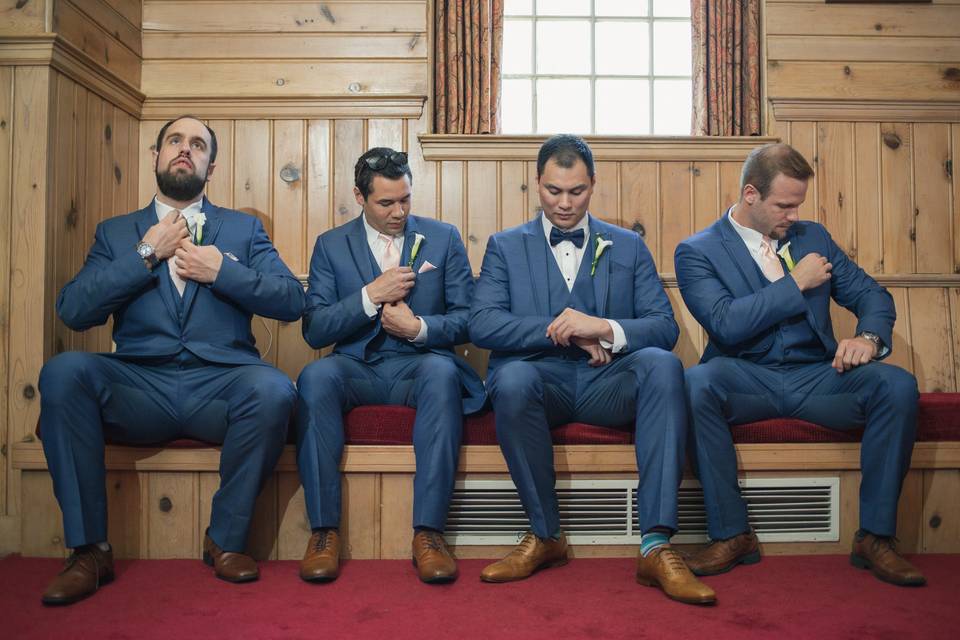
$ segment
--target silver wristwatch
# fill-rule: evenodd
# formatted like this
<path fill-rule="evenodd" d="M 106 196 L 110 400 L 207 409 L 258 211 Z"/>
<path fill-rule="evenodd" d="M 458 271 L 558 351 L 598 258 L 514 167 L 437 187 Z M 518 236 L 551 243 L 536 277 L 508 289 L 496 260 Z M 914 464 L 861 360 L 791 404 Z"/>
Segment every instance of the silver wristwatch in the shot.
<path fill-rule="evenodd" d="M 863 331 L 856 336 L 871 341 L 875 345 L 876 349 L 876 354 L 879 355 L 882 350 L 883 346 L 880 337 L 876 334 L 872 332 L 867 331 Z"/>
<path fill-rule="evenodd" d="M 148 243 L 142 241 L 137 244 L 136 249 L 138 254 L 145 263 L 148 268 L 153 269 L 159 264 L 159 260 L 156 255 L 155 248 Z"/>

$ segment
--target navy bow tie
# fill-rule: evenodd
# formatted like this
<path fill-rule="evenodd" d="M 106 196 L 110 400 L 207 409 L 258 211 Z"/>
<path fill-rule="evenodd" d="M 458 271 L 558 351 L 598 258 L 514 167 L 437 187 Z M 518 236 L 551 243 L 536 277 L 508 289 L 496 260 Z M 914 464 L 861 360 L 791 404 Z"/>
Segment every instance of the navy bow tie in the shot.
<path fill-rule="evenodd" d="M 566 241 L 572 242 L 578 249 L 583 247 L 585 239 L 584 229 L 579 229 L 569 232 L 565 232 L 553 226 L 550 233 L 550 245 L 555 246 L 561 242 Z"/>

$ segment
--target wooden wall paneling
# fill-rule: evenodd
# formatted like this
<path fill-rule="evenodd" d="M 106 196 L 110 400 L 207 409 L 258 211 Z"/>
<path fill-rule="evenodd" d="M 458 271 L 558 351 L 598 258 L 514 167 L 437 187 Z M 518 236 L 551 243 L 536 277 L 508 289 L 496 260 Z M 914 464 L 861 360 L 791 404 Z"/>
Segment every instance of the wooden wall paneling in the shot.
<path fill-rule="evenodd" d="M 179 558 L 195 558 L 200 557 L 202 539 L 198 537 L 199 527 L 199 474 L 192 472 L 151 472 L 147 486 L 147 503 L 141 506 L 147 514 L 147 557 L 154 559 Z"/>
<path fill-rule="evenodd" d="M 254 57 L 261 60 L 305 58 L 314 59 L 348 58 L 353 59 L 379 58 L 426 59 L 428 43 L 424 33 L 301 33 L 201 32 L 197 33 L 148 31 L 143 34 L 143 56 L 147 59 L 243 59 Z"/>
<path fill-rule="evenodd" d="M 67 242 L 67 224 L 64 200 L 69 197 L 69 177 L 73 148 L 73 140 L 70 134 L 70 111 L 73 106 L 74 83 L 60 73 L 56 73 L 51 76 L 52 84 L 51 88 L 50 139 L 58 141 L 60 147 L 65 153 L 51 154 L 49 180 L 50 188 L 47 212 L 52 238 L 52 254 L 50 260 L 53 272 L 53 296 L 71 276 L 65 274 L 69 268 L 69 246 Z M 53 343 L 47 348 L 53 353 L 63 352 L 72 341 L 71 332 L 57 317 L 54 309 L 50 308 L 48 312 L 53 331 Z"/>
<path fill-rule="evenodd" d="M 623 162 L 620 169 L 621 181 L 620 199 L 621 203 L 621 223 L 624 227 L 640 233 L 655 262 L 659 264 L 660 257 L 659 246 L 659 228 L 660 210 L 659 187 L 659 164 L 655 162 Z"/>
<path fill-rule="evenodd" d="M 856 232 L 856 191 L 854 187 L 854 158 L 852 154 L 854 139 L 854 132 L 852 123 L 823 122 L 817 124 L 818 150 L 818 198 L 820 222 L 828 229 L 834 240 L 848 255 L 855 259 L 857 253 Z"/>
<path fill-rule="evenodd" d="M 830 302 L 830 311 L 834 335 L 838 342 L 846 338 L 851 338 L 856 335 L 857 317 L 851 312 L 832 301 Z"/>
<path fill-rule="evenodd" d="M 424 160 L 422 147 L 418 138 L 418 134 L 428 132 L 430 113 L 425 108 L 419 119 L 415 120 L 411 119 L 406 120 L 406 148 L 409 164 L 414 180 L 414 185 L 411 211 L 418 216 L 440 219 L 442 213 L 439 209 L 439 188 L 438 163 Z"/>
<path fill-rule="evenodd" d="M 911 323 L 912 319 L 910 311 L 907 287 L 887 287 L 894 300 L 897 319 L 893 329 L 893 340 L 892 353 L 883 361 L 889 364 L 899 366 L 914 374 L 913 333 L 911 329 Z"/>
<path fill-rule="evenodd" d="M 47 471 L 26 471 L 21 474 L 22 508 L 21 530 L 22 554 L 26 556 L 39 557 L 65 557 L 66 551 L 63 536 L 63 528 L 61 511 L 54 495 L 51 476 Z"/>
<path fill-rule="evenodd" d="M 4 24 L 4 34 L 15 35 L 41 33 L 47 31 L 46 22 L 47 5 L 55 0 L 39 0 L 23 3 L 8 0 L 0 5 L 0 24 Z"/>
<path fill-rule="evenodd" d="M 951 214 L 951 179 L 947 163 L 950 158 L 950 125 L 937 123 L 915 123 L 913 127 L 914 143 L 913 159 L 915 202 L 914 218 L 916 242 L 918 249 L 916 259 L 918 273 L 951 273 L 954 264 L 953 227 L 957 224 Z"/>
<path fill-rule="evenodd" d="M 929 553 L 960 553 L 960 501 L 956 500 L 960 492 L 960 470 L 952 469 L 924 470 L 923 533 L 923 551 Z"/>
<path fill-rule="evenodd" d="M 673 257 L 676 246 L 693 232 L 692 173 L 692 164 L 687 162 L 662 162 L 660 168 L 660 177 L 661 211 L 659 259 L 657 266 L 659 272 L 673 272 Z"/>
<path fill-rule="evenodd" d="M 331 193 L 330 188 L 333 169 L 331 160 L 332 156 L 330 128 L 331 130 L 331 120 L 309 120 L 307 134 L 307 215 L 306 236 L 308 263 L 318 236 L 331 227 Z"/>
<path fill-rule="evenodd" d="M 467 234 L 465 211 L 466 207 L 466 190 L 464 162 L 456 161 L 445 161 L 438 163 L 431 163 L 439 166 L 440 186 L 440 203 L 437 215 L 441 220 L 457 227 L 460 231 L 465 244 L 469 249 Z M 475 271 L 479 271 L 478 267 L 474 266 Z"/>
<path fill-rule="evenodd" d="M 914 219 L 912 160 L 913 141 L 911 125 L 902 123 L 881 124 L 881 201 L 883 225 L 884 273 L 913 273 L 915 269 Z"/>
<path fill-rule="evenodd" d="M 137 201 L 140 206 L 146 206 L 157 192 L 157 186 L 155 174 L 155 163 L 153 155 L 153 151 L 156 144 L 156 138 L 165 121 L 153 120 L 145 120 L 140 122 L 139 133 L 139 141 L 137 150 L 139 161 L 139 167 L 138 194 Z M 206 192 L 213 202 L 223 205 L 223 203 L 212 198 L 211 191 L 215 182 L 210 182 L 207 186 Z M 215 170 L 213 181 L 219 181 L 222 177 Z M 95 137 L 93 141 L 97 144 L 91 145 L 99 149 L 101 146 Z M 220 136 L 218 131 L 218 144 Z M 98 135 L 103 133 L 99 130 Z M 219 167 L 219 157 L 217 163 Z"/>
<path fill-rule="evenodd" d="M 692 232 L 697 232 L 713 224 L 721 214 L 724 206 L 720 199 L 720 172 L 719 163 L 713 162 L 695 162 L 692 167 L 693 203 Z M 668 271 L 674 271 L 673 264 L 673 257 L 670 255 Z"/>
<path fill-rule="evenodd" d="M 381 504 L 395 502 L 394 497 L 383 494 L 381 490 L 380 474 L 372 473 L 352 473 L 343 475 L 342 488 L 342 510 L 341 533 L 343 541 L 342 554 L 343 558 L 370 559 L 379 558 L 383 522 L 380 517 Z M 409 523 L 404 533 L 413 531 Z"/>
<path fill-rule="evenodd" d="M 305 507 L 303 489 L 297 472 L 279 472 L 277 476 L 277 518 L 278 522 L 277 543 L 277 560 L 298 560 L 302 558 L 308 541 L 311 535 L 311 527 L 307 516 Z"/>
<path fill-rule="evenodd" d="M 791 122 L 791 145 L 805 157 L 810 165 L 818 175 L 809 184 L 805 201 L 798 211 L 801 219 L 819 221 L 818 191 L 820 167 L 818 163 L 817 136 L 817 123 L 811 122 Z"/>
<path fill-rule="evenodd" d="M 197 472 L 198 479 L 197 520 L 197 527 L 196 534 L 197 538 L 200 542 L 196 555 L 191 554 L 189 557 L 200 557 L 202 554 L 202 543 L 207 530 L 210 524 L 212 507 L 212 500 L 214 495 L 219 488 L 220 484 L 220 477 L 218 472 Z"/>
<path fill-rule="evenodd" d="M 960 23 L 960 6 L 911 7 L 903 5 L 886 6 L 826 5 L 822 3 L 780 3 L 767 1 L 766 6 L 766 24 L 768 36 L 781 34 L 859 36 L 933 36 L 956 37 L 956 24 Z"/>
<path fill-rule="evenodd" d="M 54 4 L 53 29 L 58 35 L 69 42 L 103 68 L 111 72 L 133 87 L 139 87 L 141 78 L 140 31 L 106 5 L 96 0 L 87 0 L 76 5 L 69 0 L 59 0 Z"/>
<path fill-rule="evenodd" d="M 960 391 L 960 288 L 953 287 L 947 289 L 949 306 L 951 317 L 951 341 L 949 346 L 951 350 L 951 360 L 954 364 L 954 380 L 956 381 L 957 391 Z"/>
<path fill-rule="evenodd" d="M 319 358 L 319 352 L 311 348 L 302 337 L 301 320 L 294 322 L 280 322 L 276 339 L 277 365 L 292 381 L 296 381 L 302 370 L 309 364 Z"/>
<path fill-rule="evenodd" d="M 209 180 L 206 187 L 206 195 L 209 200 L 216 205 L 230 208 L 235 208 L 236 180 L 234 169 L 236 162 L 235 155 L 234 132 L 235 120 L 211 120 L 206 123 L 217 135 L 218 152 L 214 165 L 213 173 L 208 173 Z M 156 186 L 155 179 L 151 186 L 155 192 Z M 240 153 L 246 153 L 242 149 Z"/>
<path fill-rule="evenodd" d="M 132 471 L 106 471 L 107 514 L 108 518 L 108 540 L 113 548 L 114 558 L 140 558 L 143 551 L 140 546 L 141 534 L 140 528 L 141 494 L 139 473 Z"/>
<path fill-rule="evenodd" d="M 899 540 L 898 549 L 903 553 L 918 553 L 922 551 L 923 541 L 923 528 L 922 524 L 923 504 L 924 470 L 912 470 L 907 473 L 902 486 L 898 504 L 896 536 Z"/>
<path fill-rule="evenodd" d="M 14 99 L 14 67 L 0 66 L 0 204 L 0 228 L 7 230 L 12 229 L 12 188 L 13 170 L 12 157 L 13 153 Z M 0 323 L 0 380 L 5 386 L 10 379 L 10 354 L 9 350 L 10 336 L 9 321 Z M 11 445 L 14 441 L 9 430 L 8 409 L 8 394 L 3 391 L 0 395 L 0 418 L 4 423 L 0 428 L 0 447 L 9 452 Z M 0 233 L 0 274 L 11 274 L 11 232 Z M 7 484 L 9 455 L 0 455 L 0 516 L 7 514 Z M 9 319 L 11 310 L 10 303 L 11 282 L 9 277 L 0 277 L 0 318 Z"/>
<path fill-rule="evenodd" d="M 539 195 L 539 186 L 537 176 L 536 161 L 529 161 L 525 163 L 528 189 L 528 200 L 527 204 L 528 208 L 521 223 L 529 221 L 536 217 L 541 212 L 541 205 Z"/>
<path fill-rule="evenodd" d="M 293 32 L 302 34 L 332 32 L 370 33 L 381 32 L 426 32 L 426 2 L 335 1 L 319 4 L 315 2 L 295 1 L 272 3 L 269 11 L 265 11 L 263 5 L 210 0 L 146 1 L 143 7 L 143 30 L 173 32 Z"/>
<path fill-rule="evenodd" d="M 951 205 L 954 235 L 953 240 L 953 259 L 952 272 L 960 275 L 960 124 L 951 124 L 951 147 L 950 172 L 952 184 Z"/>
<path fill-rule="evenodd" d="M 678 341 L 673 351 L 682 362 L 685 368 L 692 366 L 698 363 L 702 352 L 705 346 L 702 330 L 699 324 L 689 311 L 682 299 L 679 288 L 674 287 L 666 287 L 666 292 L 672 306 L 675 319 L 681 329 Z"/>
<path fill-rule="evenodd" d="M 467 211 L 465 235 L 465 243 L 469 259 L 474 272 L 479 272 L 489 236 L 497 232 L 499 216 L 497 191 L 499 182 L 497 162 L 485 161 L 469 161 L 467 165 Z"/>
<path fill-rule="evenodd" d="M 960 92 L 960 84 L 949 69 L 956 68 L 945 63 L 917 62 L 863 62 L 825 61 L 809 62 L 780 61 L 768 67 L 768 97 L 791 97 L 799 95 L 809 99 L 816 98 L 830 99 L 947 101 L 956 100 Z"/>
<path fill-rule="evenodd" d="M 595 162 L 595 177 L 596 181 L 590 205 L 590 214 L 595 217 L 608 223 L 616 225 L 620 225 L 620 189 L 619 162 Z"/>
<path fill-rule="evenodd" d="M 781 142 L 789 143 L 791 135 L 790 130 L 791 122 L 783 120 L 778 120 L 774 117 L 772 108 L 767 108 L 766 134 L 779 138 Z M 769 101 L 766 102 L 769 106 Z"/>
<path fill-rule="evenodd" d="M 333 162 L 333 178 L 334 226 L 338 226 L 356 217 L 361 211 L 361 207 L 357 203 L 353 193 L 354 183 L 354 169 L 356 161 L 365 150 L 364 145 L 364 122 L 360 120 L 335 120 L 333 124 L 334 133 Z"/>
<path fill-rule="evenodd" d="M 914 372 L 921 392 L 952 392 L 956 390 L 955 371 L 955 362 L 951 356 L 951 320 L 948 294 L 946 288 L 911 288 L 907 290 L 910 315 L 910 329 L 914 354 Z"/>
<path fill-rule="evenodd" d="M 81 249 L 84 260 L 94 242 L 96 227 L 104 219 L 114 214 L 105 208 L 103 191 L 105 184 L 103 177 L 105 146 L 105 135 L 109 114 L 105 113 L 106 102 L 93 92 L 87 92 L 86 119 L 83 124 L 85 142 L 80 159 L 85 166 L 85 176 L 81 208 L 82 212 L 81 218 L 83 226 Z M 83 333 L 82 349 L 88 351 L 110 351 L 112 339 L 110 329 L 113 320 L 108 320 L 106 325 L 89 329 Z"/>
<path fill-rule="evenodd" d="M 102 0 L 132 25 L 139 29 L 142 22 L 142 6 L 145 0 Z"/>
<path fill-rule="evenodd" d="M 277 559 L 278 545 L 278 488 L 276 474 L 272 474 L 267 480 L 257 499 L 253 516 L 251 520 L 246 550 L 255 560 L 272 560 Z"/>
<path fill-rule="evenodd" d="M 96 26 L 97 30 L 107 34 L 139 58 L 142 52 L 140 24 L 131 22 L 123 13 L 117 11 L 107 0 L 58 0 L 54 6 L 54 19 L 56 23 L 57 13 L 68 8 L 64 5 L 72 5 L 88 17 L 89 22 Z M 64 14 L 65 19 L 69 15 L 71 20 L 77 20 L 72 14 Z M 89 40 L 92 35 L 85 34 Z"/>
<path fill-rule="evenodd" d="M 523 161 L 505 161 L 501 163 L 499 192 L 501 201 L 500 206 L 501 213 L 500 230 L 505 229 L 524 223 L 528 218 L 528 197 L 530 193 L 530 189 L 527 183 L 525 167 Z"/>
<path fill-rule="evenodd" d="M 51 327 L 45 315 L 53 297 L 48 250 L 52 239 L 46 219 L 48 184 L 48 139 L 50 123 L 50 94 L 51 72 L 48 67 L 16 67 L 14 74 L 13 130 L 16 136 L 12 151 L 10 255 L 9 327 L 8 412 L 9 438 L 11 442 L 18 442 L 33 434 L 39 413 L 39 395 L 36 389 L 41 367 L 49 353 L 44 352 L 50 343 Z M 7 513 L 17 514 L 19 495 L 18 477 L 15 473 L 7 490 L 12 501 L 7 505 Z"/>
<path fill-rule="evenodd" d="M 811 37 L 807 35 L 771 35 L 766 40 L 768 58 L 772 60 L 878 62 L 937 62 L 950 63 L 960 59 L 960 40 L 955 37 L 942 37 L 862 36 L 836 35 L 816 38 L 816 46 L 811 46 Z"/>
<path fill-rule="evenodd" d="M 411 556 L 413 495 L 411 488 L 414 474 L 398 473 L 386 473 L 381 476 L 380 512 L 381 538 L 379 557 L 385 559 L 398 559 L 407 558 Z"/>
<path fill-rule="evenodd" d="M 304 183 L 308 180 L 304 165 L 305 151 L 304 147 L 305 129 L 303 120 L 279 120 L 274 122 L 274 134 L 272 174 L 273 190 L 273 227 L 272 240 L 283 261 L 295 273 L 306 273 L 307 267 L 305 228 L 306 219 L 304 203 L 305 197 Z"/>
<path fill-rule="evenodd" d="M 742 170 L 742 163 L 738 162 L 720 162 L 720 205 L 721 209 L 718 213 L 718 218 L 726 213 L 727 209 L 738 202 L 740 195 L 740 181 Z M 808 199 L 811 196 L 808 189 Z"/>
<path fill-rule="evenodd" d="M 854 161 L 856 238 L 856 263 L 870 274 L 878 274 L 883 272 L 884 253 L 880 195 L 881 187 L 880 150 L 881 140 L 879 124 L 874 123 L 854 123 Z"/>
<path fill-rule="evenodd" d="M 404 121 L 401 119 L 389 118 L 372 118 L 367 121 L 367 139 L 366 150 L 375 147 L 388 147 L 398 151 L 403 151 L 405 146 L 404 131 Z"/>

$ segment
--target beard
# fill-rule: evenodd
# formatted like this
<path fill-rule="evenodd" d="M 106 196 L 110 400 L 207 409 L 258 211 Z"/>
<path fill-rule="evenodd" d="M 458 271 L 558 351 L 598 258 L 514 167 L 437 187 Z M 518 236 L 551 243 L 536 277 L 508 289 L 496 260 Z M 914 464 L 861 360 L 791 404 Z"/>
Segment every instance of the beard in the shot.
<path fill-rule="evenodd" d="M 202 176 L 187 171 L 175 172 L 168 169 L 167 171 L 156 171 L 156 179 L 159 191 L 164 195 L 173 200 L 181 202 L 191 201 L 195 199 L 203 192 L 206 182 L 206 175 Z"/>

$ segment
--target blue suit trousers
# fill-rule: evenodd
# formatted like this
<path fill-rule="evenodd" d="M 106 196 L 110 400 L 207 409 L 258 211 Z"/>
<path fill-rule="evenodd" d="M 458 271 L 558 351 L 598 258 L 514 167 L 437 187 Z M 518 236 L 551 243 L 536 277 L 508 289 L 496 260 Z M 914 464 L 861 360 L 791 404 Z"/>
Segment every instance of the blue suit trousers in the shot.
<path fill-rule="evenodd" d="M 918 392 L 916 379 L 904 369 L 879 362 L 871 362 L 841 374 L 832 368 L 831 361 L 774 366 L 762 366 L 739 358 L 716 357 L 685 372 L 691 424 L 689 448 L 694 469 L 703 487 L 710 538 L 717 540 L 732 537 L 748 530 L 747 508 L 739 492 L 736 454 L 729 426 L 778 417 L 798 418 L 839 430 L 865 427 L 861 448 L 860 527 L 880 536 L 895 536 L 898 499 L 903 480 L 908 470 L 915 438 Z"/>
<path fill-rule="evenodd" d="M 279 370 L 263 365 L 212 365 L 183 350 L 178 356 L 161 361 L 133 361 L 96 353 L 68 352 L 56 356 L 45 365 L 40 376 L 42 442 L 63 516 L 66 545 L 71 548 L 107 540 L 107 509 L 104 456 L 105 441 L 142 445 L 157 444 L 180 438 L 190 438 L 223 445 L 220 462 L 221 486 L 213 497 L 209 535 L 224 551 L 243 552 L 256 499 L 282 452 L 296 392 L 291 381 Z"/>
<path fill-rule="evenodd" d="M 639 479 L 637 498 L 639 529 L 645 532 L 657 526 L 677 530 L 677 494 L 684 463 L 687 416 L 683 391 L 683 366 L 671 352 L 653 346 L 618 357 L 603 367 L 591 368 L 585 359 L 569 360 L 554 356 L 538 360 L 514 360 L 498 366 L 490 376 L 487 389 L 495 411 L 497 437 L 534 533 L 541 538 L 557 535 L 561 529 L 550 428 L 577 421 L 604 426 L 634 425 L 635 445 Z"/>

